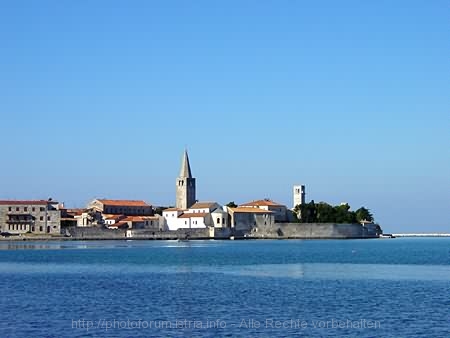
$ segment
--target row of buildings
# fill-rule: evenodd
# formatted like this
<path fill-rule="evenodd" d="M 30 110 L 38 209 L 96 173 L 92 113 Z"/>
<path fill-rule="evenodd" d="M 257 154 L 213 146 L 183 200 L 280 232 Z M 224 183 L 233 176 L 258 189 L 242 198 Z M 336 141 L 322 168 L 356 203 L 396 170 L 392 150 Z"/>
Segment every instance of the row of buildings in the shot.
<path fill-rule="evenodd" d="M 176 181 L 176 207 L 162 208 L 160 214 L 156 213 L 152 205 L 140 200 L 126 200 L 96 199 L 81 209 L 68 209 L 64 205 L 50 199 L 46 200 L 0 200 L 0 225 L 2 234 L 7 235 L 21 234 L 56 235 L 64 234 L 64 229 L 70 227 L 99 227 L 107 229 L 125 229 L 163 231 L 175 231 L 179 229 L 223 228 L 232 228 L 236 231 L 250 231 L 254 228 L 264 225 L 271 225 L 277 222 L 287 222 L 291 220 L 293 214 L 286 206 L 268 199 L 256 200 L 236 206 L 225 206 L 213 201 L 198 201 L 196 197 L 196 180 L 192 174 L 188 153 L 184 151 L 180 173 Z M 293 206 L 305 203 L 305 189 L 304 185 L 294 186 L 293 193 Z"/>

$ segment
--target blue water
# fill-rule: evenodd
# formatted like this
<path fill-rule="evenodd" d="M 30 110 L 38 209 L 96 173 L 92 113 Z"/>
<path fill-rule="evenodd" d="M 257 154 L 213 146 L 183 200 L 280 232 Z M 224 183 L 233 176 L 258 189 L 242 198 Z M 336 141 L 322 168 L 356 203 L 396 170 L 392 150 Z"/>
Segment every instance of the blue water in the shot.
<path fill-rule="evenodd" d="M 323 337 L 450 337 L 450 238 L 383 239 L 382 240 L 272 241 L 192 241 L 188 242 L 156 241 L 44 242 L 0 242 L 0 337 L 288 337 L 292 336 Z"/>

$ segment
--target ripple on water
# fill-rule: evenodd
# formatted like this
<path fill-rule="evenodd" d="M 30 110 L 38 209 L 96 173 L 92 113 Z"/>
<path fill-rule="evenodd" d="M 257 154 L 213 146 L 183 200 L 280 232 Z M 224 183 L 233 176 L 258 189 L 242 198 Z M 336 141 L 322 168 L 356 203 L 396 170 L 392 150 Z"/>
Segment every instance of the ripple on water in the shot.
<path fill-rule="evenodd" d="M 0 263 L 0 274 L 37 274 L 41 273 L 50 274 L 102 274 L 129 273 L 133 274 L 146 273 L 162 274 L 193 273 L 217 273 L 229 275 L 254 277 L 269 278 L 321 279 L 345 280 L 362 279 L 400 280 L 443 281 L 450 280 L 450 267 L 439 265 L 400 265 L 378 264 L 338 264 L 324 263 L 276 264 L 211 266 L 193 265 L 149 265 L 133 264 L 129 265 L 123 264 L 35 264 L 21 263 Z"/>

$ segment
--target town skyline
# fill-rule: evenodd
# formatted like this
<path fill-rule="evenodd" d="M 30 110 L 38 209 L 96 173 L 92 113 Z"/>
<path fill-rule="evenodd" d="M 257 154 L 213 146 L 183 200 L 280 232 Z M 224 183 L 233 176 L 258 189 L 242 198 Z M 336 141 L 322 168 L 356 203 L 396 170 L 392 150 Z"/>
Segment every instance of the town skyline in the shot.
<path fill-rule="evenodd" d="M 307 199 L 335 204 L 347 202 L 355 208 L 362 205 L 369 208 L 387 232 L 449 232 L 450 171 L 448 109 L 448 75 L 449 35 L 446 2 L 413 2 L 400 0 L 392 4 L 324 1 L 319 3 L 285 1 L 261 4 L 192 2 L 137 2 L 125 5 L 120 2 L 75 3 L 69 6 L 43 1 L 24 5 L 13 2 L 5 3 L 0 12 L 0 33 L 3 43 L 0 59 L 0 112 L 2 119 L 0 134 L 3 156 L 0 171 L 0 199 L 37 199 L 53 197 L 80 208 L 94 198 L 143 199 L 155 204 L 174 205 L 174 182 L 178 172 L 179 155 L 184 146 L 188 147 L 197 183 L 197 197 L 202 200 L 246 202 L 253 199 L 268 198 L 290 206 L 292 184 L 307 185 Z"/>
<path fill-rule="evenodd" d="M 260 200 L 265 200 L 273 202 L 282 202 L 279 204 L 285 206 L 289 209 L 293 209 L 296 199 L 292 188 L 300 188 L 301 186 L 297 185 L 291 185 L 291 201 L 286 203 L 282 199 L 277 200 L 270 197 L 262 197 L 249 199 L 245 201 L 241 201 L 236 199 L 231 199 L 227 202 L 214 199 L 203 199 L 198 197 L 195 192 L 197 189 L 195 182 L 196 182 L 196 178 L 191 167 L 187 148 L 182 152 L 180 169 L 179 173 L 175 180 L 175 186 L 173 198 L 174 202 L 166 204 L 156 203 L 144 198 L 139 198 L 133 197 L 125 198 L 122 196 L 97 196 L 87 200 L 84 204 L 78 205 L 79 204 L 73 205 L 67 204 L 64 199 L 58 199 L 54 200 L 51 196 L 47 200 L 57 202 L 65 208 L 71 209 L 72 208 L 79 208 L 84 209 L 90 205 L 93 201 L 105 199 L 120 202 L 126 201 L 135 202 L 145 202 L 154 208 L 162 207 L 165 208 L 174 208 L 180 210 L 186 210 L 190 208 L 188 207 L 196 202 L 208 202 L 219 203 L 219 205 L 225 205 L 230 202 L 236 203 L 239 205 Z M 182 197 L 186 193 L 181 193 L 179 198 L 180 179 L 193 179 L 194 185 L 193 184 L 194 194 L 190 199 L 190 201 L 184 201 L 189 204 L 178 204 L 180 196 L 183 199 L 188 197 Z M 349 204 L 353 212 L 360 207 L 366 207 L 374 214 L 376 223 L 381 223 L 377 218 L 370 206 L 366 205 L 353 205 L 345 201 L 339 203 L 335 203 L 325 200 L 304 199 L 306 198 L 300 199 L 306 203 L 313 201 L 316 203 L 324 202 L 332 205 Z M 10 198 L 11 201 L 46 201 L 46 199 L 38 198 Z M 306 186 L 306 195 L 309 188 Z M 306 185 L 302 185 L 302 191 Z M 298 199 L 301 195 L 296 195 Z"/>

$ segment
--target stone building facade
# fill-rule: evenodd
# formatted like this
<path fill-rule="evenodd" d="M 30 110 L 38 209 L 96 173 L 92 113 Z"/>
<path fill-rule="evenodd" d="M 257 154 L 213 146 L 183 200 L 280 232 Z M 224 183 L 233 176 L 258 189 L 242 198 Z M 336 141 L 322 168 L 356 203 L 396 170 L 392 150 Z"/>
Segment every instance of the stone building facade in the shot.
<path fill-rule="evenodd" d="M 287 208 L 286 206 L 268 199 L 264 199 L 262 200 L 257 200 L 243 204 L 242 204 L 238 207 L 257 208 L 272 212 L 274 216 L 275 222 L 287 222 L 289 219 L 288 215 Z"/>
<path fill-rule="evenodd" d="M 42 234 L 60 234 L 61 230 L 61 215 L 58 203 L 50 200 L 23 200 L 19 201 L 9 200 L 0 200 L 0 225 L 2 233 L 15 234 L 23 234 L 27 233 Z"/>
<path fill-rule="evenodd" d="M 235 232 L 246 232 L 250 231 L 255 228 L 263 226 L 273 226 L 275 222 L 274 212 L 258 208 L 244 207 L 239 207 L 237 208 L 227 208 L 230 216 L 230 224 Z"/>

